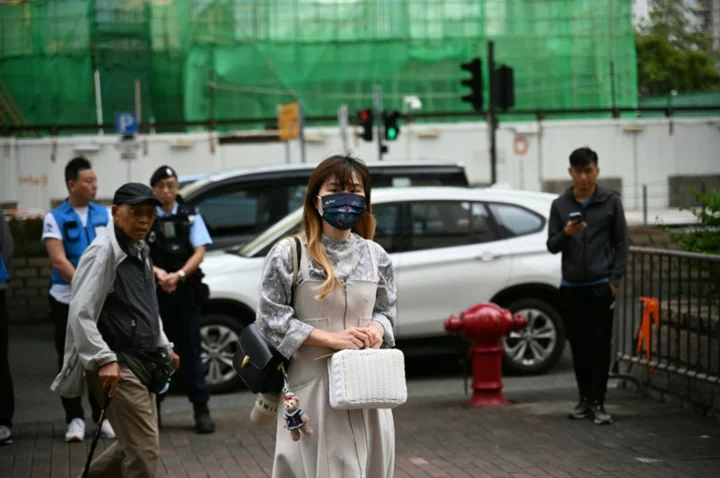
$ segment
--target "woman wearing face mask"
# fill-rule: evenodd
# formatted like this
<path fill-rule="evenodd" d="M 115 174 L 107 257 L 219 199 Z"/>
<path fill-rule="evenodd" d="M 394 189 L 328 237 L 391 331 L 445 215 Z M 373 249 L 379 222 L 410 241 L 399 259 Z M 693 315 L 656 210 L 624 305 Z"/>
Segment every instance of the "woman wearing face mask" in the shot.
<path fill-rule="evenodd" d="M 293 285 L 293 239 L 279 241 L 266 257 L 262 274 L 257 320 L 261 332 L 280 353 L 291 360 L 288 375 L 289 390 L 299 398 L 299 406 L 308 415 L 313 434 L 294 442 L 285 426 L 284 407 L 279 408 L 273 477 L 337 478 L 392 477 L 394 473 L 395 437 L 392 411 L 384 409 L 342 411 L 331 408 L 329 400 L 327 355 L 337 350 L 394 347 L 393 332 L 397 295 L 391 260 L 382 247 L 372 241 L 376 224 L 371 210 L 369 170 L 361 161 L 346 156 L 333 156 L 319 164 L 310 178 L 305 200 L 300 239 L 302 247 L 296 281 Z"/>

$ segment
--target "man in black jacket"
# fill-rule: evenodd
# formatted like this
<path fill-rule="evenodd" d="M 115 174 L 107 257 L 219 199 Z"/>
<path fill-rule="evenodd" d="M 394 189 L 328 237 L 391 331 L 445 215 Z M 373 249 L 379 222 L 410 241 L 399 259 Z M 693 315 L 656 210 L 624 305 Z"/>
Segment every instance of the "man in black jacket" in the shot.
<path fill-rule="evenodd" d="M 574 185 L 553 202 L 550 213 L 547 247 L 552 254 L 562 252 L 562 280 L 560 291 L 564 318 L 571 347 L 580 400 L 569 417 L 579 419 L 592 417 L 596 424 L 612 424 L 612 417 L 606 412 L 604 405 L 611 355 L 611 341 L 616 291 L 619 282 L 625 273 L 629 243 L 627 224 L 618 192 L 603 189 L 596 184 L 599 171 L 597 154 L 589 148 L 579 148 L 571 153 L 569 170 Z"/>
<path fill-rule="evenodd" d="M 149 186 L 137 183 L 127 183 L 119 188 L 114 195 L 112 210 L 113 224 L 94 240 L 82 255 L 73 277 L 63 367 L 50 388 L 71 399 L 82 395 L 86 379 L 99 404 L 104 404 L 106 394 L 112 399 L 106 411 L 113 425 L 118 439 L 91 463 L 89 477 L 155 477 L 159 462 L 160 448 L 155 401 L 155 395 L 164 391 L 162 387 L 169 382 L 168 374 L 155 373 L 160 370 L 169 370 L 169 360 L 177 367 L 180 360 L 164 333 L 155 292 L 156 285 L 149 248 L 144 241 L 156 216 L 155 208 L 159 203 Z"/>

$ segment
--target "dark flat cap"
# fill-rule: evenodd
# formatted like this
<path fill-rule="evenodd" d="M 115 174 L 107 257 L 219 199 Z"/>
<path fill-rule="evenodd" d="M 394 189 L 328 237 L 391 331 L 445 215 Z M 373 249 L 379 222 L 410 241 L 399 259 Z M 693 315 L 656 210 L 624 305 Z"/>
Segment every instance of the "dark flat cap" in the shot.
<path fill-rule="evenodd" d="M 150 182 L 150 186 L 154 188 L 155 184 L 161 180 L 172 177 L 177 177 L 177 173 L 173 169 L 166 165 L 163 165 L 156 170 L 151 177 Z"/>
<path fill-rule="evenodd" d="M 130 205 L 136 205 L 147 202 L 157 206 L 162 207 L 162 203 L 157 199 L 152 189 L 145 184 L 137 183 L 127 183 L 116 190 L 113 200 L 113 205 L 121 205 L 125 204 Z"/>

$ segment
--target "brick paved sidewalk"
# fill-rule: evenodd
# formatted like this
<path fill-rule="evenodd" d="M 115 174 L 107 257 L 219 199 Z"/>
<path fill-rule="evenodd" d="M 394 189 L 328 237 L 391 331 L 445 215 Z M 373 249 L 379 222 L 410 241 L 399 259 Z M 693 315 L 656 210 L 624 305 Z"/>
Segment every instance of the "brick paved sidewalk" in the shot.
<path fill-rule="evenodd" d="M 395 413 L 397 440 L 396 478 L 455 477 L 528 477 L 533 476 L 570 477 L 720 477 L 720 421 L 695 416 L 667 405 L 638 397 L 627 391 L 612 390 L 607 409 L 617 417 L 615 425 L 600 427 L 589 421 L 574 422 L 566 419 L 566 411 L 574 405 L 570 390 L 534 391 L 507 393 L 517 403 L 504 409 L 465 409 L 463 394 L 450 392 L 444 396 L 417 395 Z M 214 412 L 218 427 L 214 435 L 196 435 L 191 428 L 191 418 L 185 413 L 164 414 L 165 427 L 161 436 L 162 449 L 160 477 L 270 477 L 274 444 L 273 427 L 259 428 L 252 426 L 247 418 L 252 396 L 239 394 L 236 409 L 221 409 Z M 67 445 L 62 440 L 64 423 L 37 423 L 16 426 L 14 444 L 0 448 L 0 475 L 7 478 L 77 476 L 83 466 L 90 439 L 82 444 Z M 102 450 L 109 442 L 101 442 L 97 450 Z"/>

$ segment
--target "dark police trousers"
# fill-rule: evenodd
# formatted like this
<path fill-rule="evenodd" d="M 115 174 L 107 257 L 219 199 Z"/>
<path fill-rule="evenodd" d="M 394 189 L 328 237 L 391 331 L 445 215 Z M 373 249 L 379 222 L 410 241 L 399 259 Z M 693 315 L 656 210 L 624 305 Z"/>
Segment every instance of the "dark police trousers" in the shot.
<path fill-rule="evenodd" d="M 6 290 L 0 290 L 0 426 L 6 426 L 12 429 L 12 421 L 15 405 L 13 384 L 9 364 L 9 347 L 8 324 L 9 320 L 6 302 Z"/>
<path fill-rule="evenodd" d="M 615 298 L 608 283 L 589 286 L 561 287 L 560 292 L 566 329 L 571 348 L 576 379 L 580 395 L 592 401 L 603 403 L 605 398 L 611 361 L 611 351 Z"/>
<path fill-rule="evenodd" d="M 65 342 L 69 311 L 69 305 L 59 302 L 50 295 L 50 317 L 55 326 L 55 346 L 58 357 L 58 372 L 62 367 L 63 363 Z M 69 398 L 61 397 L 62 404 L 65 411 L 65 416 L 66 423 L 70 423 L 74 418 L 84 419 L 84 411 L 82 405 L 82 397 L 77 397 Z M 88 398 L 92 412 L 92 418 L 95 423 L 99 420 L 101 409 L 95 398 L 88 388 Z"/>
<path fill-rule="evenodd" d="M 164 330 L 168 338 L 174 345 L 174 350 L 180 357 L 180 368 L 178 372 L 183 379 L 187 395 L 190 401 L 196 404 L 205 404 L 209 399 L 209 392 L 205 377 L 205 373 L 200 356 L 201 352 L 200 329 L 200 309 L 196 302 L 194 290 L 189 283 L 179 282 L 176 290 L 170 295 L 158 288 L 158 302 Z"/>

